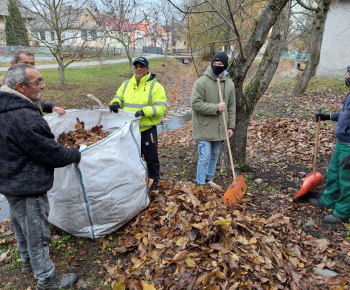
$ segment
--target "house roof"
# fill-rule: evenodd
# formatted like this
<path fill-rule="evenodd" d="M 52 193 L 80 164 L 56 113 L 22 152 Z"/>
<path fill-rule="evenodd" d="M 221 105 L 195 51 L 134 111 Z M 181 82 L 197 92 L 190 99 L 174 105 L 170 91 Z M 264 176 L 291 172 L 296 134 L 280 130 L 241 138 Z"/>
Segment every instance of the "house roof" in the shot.
<path fill-rule="evenodd" d="M 161 35 L 167 32 L 166 31 L 162 26 L 156 24 L 149 21 L 144 21 L 137 23 L 133 23 L 133 26 L 135 30 L 137 30 L 145 32 L 145 35 L 147 35 L 151 34 L 151 31 L 153 27 L 156 27 L 158 36 L 159 35 Z"/>
<path fill-rule="evenodd" d="M 6 17 L 9 15 L 8 8 L 8 0 L 1 0 L 0 3 L 0 16 L 2 16 Z M 20 6 L 24 6 L 17 0 L 19 10 L 23 18 L 29 19 L 33 19 L 34 18 L 32 14 L 26 9 Z"/>
<path fill-rule="evenodd" d="M 83 15 L 84 12 L 88 12 L 91 17 L 95 20 L 94 16 L 91 13 L 88 9 L 72 9 L 67 6 L 67 9 L 63 9 L 61 15 L 58 20 L 62 28 L 66 28 L 66 30 L 72 29 L 81 30 L 85 30 L 104 31 L 103 27 L 96 21 L 90 22 L 87 17 L 84 16 Z M 52 28 L 47 21 L 43 21 L 42 17 L 39 15 L 37 15 L 34 21 L 30 23 L 30 26 L 33 31 L 38 30 L 52 30 Z M 81 17 L 83 16 L 83 20 Z"/>
<path fill-rule="evenodd" d="M 117 16 L 106 16 L 99 14 L 97 14 L 94 16 L 96 20 L 104 25 L 104 26 L 109 27 L 114 31 L 120 31 L 122 27 L 123 32 L 124 31 L 130 32 L 132 31 L 132 27 L 129 22 L 128 20 L 124 19 L 124 21 L 123 21 Z"/>

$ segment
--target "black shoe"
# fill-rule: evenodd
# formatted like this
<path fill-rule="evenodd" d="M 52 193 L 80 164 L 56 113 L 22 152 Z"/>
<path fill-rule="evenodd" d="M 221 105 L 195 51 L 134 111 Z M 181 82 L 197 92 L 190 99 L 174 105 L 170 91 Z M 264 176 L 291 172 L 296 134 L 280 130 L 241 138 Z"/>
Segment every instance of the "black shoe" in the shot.
<path fill-rule="evenodd" d="M 347 221 L 347 219 L 340 218 L 340 217 L 332 213 L 332 214 L 327 215 L 323 217 L 323 221 L 327 223 L 333 223 L 331 224 L 341 223 Z"/>
<path fill-rule="evenodd" d="M 65 274 L 61 274 L 63 275 L 58 274 L 54 274 L 51 278 L 49 278 L 44 281 L 40 281 L 37 283 L 36 290 L 40 290 L 44 289 L 53 290 L 64 289 L 69 288 L 73 286 L 77 279 L 77 275 L 74 273 L 69 273 Z M 48 280 L 50 281 L 45 281 Z"/>
<path fill-rule="evenodd" d="M 21 273 L 24 274 L 28 274 L 32 272 L 33 271 L 29 260 L 27 261 L 23 263 L 22 262 L 22 266 Z"/>
<path fill-rule="evenodd" d="M 309 202 L 312 206 L 317 207 L 322 209 L 326 209 L 327 207 L 322 204 L 319 200 L 319 199 L 310 198 L 309 201 Z"/>

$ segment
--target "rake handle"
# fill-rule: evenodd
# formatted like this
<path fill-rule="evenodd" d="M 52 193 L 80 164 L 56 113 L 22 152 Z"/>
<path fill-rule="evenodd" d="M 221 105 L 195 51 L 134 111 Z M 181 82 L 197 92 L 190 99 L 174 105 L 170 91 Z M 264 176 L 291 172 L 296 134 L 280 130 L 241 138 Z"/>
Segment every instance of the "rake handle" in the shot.
<path fill-rule="evenodd" d="M 317 157 L 318 151 L 319 137 L 320 125 L 321 117 L 318 117 L 316 133 L 316 137 L 315 148 L 313 164 L 313 175 L 316 176 L 316 171 Z M 318 113 L 321 113 L 321 108 L 319 108 Z"/>
<path fill-rule="evenodd" d="M 230 143 L 228 135 L 228 130 L 226 120 L 225 111 L 222 111 L 222 115 L 224 124 L 226 138 L 229 154 L 231 166 L 232 171 L 233 175 L 233 179 L 235 179 L 236 178 L 233 161 L 232 154 L 230 146 Z M 223 100 L 220 83 L 220 79 L 218 78 L 217 77 L 217 82 L 218 86 L 219 96 L 220 102 L 223 102 Z"/>

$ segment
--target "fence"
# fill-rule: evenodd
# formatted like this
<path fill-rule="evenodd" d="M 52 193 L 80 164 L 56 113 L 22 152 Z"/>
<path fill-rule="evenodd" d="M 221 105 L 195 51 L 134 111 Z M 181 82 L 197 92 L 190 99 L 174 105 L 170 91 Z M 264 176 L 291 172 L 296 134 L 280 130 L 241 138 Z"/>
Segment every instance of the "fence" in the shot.
<path fill-rule="evenodd" d="M 155 54 L 160 54 L 161 56 L 162 52 L 162 47 L 157 47 L 147 46 L 143 46 L 142 49 L 142 53 Z"/>
<path fill-rule="evenodd" d="M 306 54 L 297 53 L 283 52 L 281 56 L 282 59 L 293 58 L 291 59 L 300 60 L 300 59 L 307 60 L 308 62 L 310 55 L 311 54 L 305 53 Z"/>
<path fill-rule="evenodd" d="M 12 56 L 12 52 L 17 49 L 28 49 L 33 52 L 36 58 L 44 57 L 49 58 L 54 58 L 49 48 L 45 46 L 34 46 L 28 47 L 20 46 L 16 46 L 0 45 L 0 58 L 7 58 Z M 114 47 L 110 47 L 106 46 L 100 51 L 104 55 L 126 55 L 124 47 L 120 48 Z M 81 56 L 87 55 L 91 55 L 92 53 L 98 51 L 93 48 L 87 48 L 81 51 Z M 64 54 L 73 54 L 80 49 L 74 49 L 74 47 L 63 47 Z M 142 54 L 143 50 L 140 48 L 130 48 L 130 54 Z"/>

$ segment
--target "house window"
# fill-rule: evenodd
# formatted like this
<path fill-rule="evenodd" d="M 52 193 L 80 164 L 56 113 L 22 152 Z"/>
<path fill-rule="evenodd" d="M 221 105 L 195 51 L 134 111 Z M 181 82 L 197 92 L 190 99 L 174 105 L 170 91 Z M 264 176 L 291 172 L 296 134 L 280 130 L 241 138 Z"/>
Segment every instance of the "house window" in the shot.
<path fill-rule="evenodd" d="M 41 31 L 43 30 L 39 31 L 40 37 L 40 39 L 45 41 L 45 31 Z"/>
<path fill-rule="evenodd" d="M 136 42 L 137 47 L 141 47 L 142 45 L 142 39 L 137 39 Z"/>
<path fill-rule="evenodd" d="M 51 33 L 51 41 L 55 41 L 55 35 L 54 31 L 51 31 L 50 35 Z"/>
<path fill-rule="evenodd" d="M 91 34 L 91 40 L 92 40 L 96 41 L 97 39 L 97 32 L 95 31 L 93 31 L 89 34 Z"/>
<path fill-rule="evenodd" d="M 87 31 L 83 30 L 81 30 L 81 39 L 83 40 L 87 40 Z"/>

